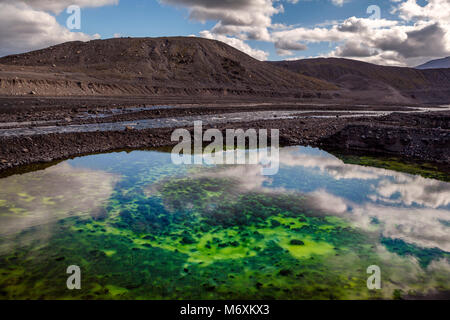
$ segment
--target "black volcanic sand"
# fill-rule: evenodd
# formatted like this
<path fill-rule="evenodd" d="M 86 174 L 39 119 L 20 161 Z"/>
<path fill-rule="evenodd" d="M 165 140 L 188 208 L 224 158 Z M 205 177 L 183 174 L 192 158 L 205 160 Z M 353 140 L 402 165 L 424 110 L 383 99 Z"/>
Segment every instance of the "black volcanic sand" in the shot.
<path fill-rule="evenodd" d="M 222 130 L 255 128 L 280 129 L 280 144 L 284 146 L 293 145 L 309 145 L 340 153 L 357 152 L 395 156 L 402 158 L 437 163 L 447 168 L 450 163 L 450 111 L 402 114 L 396 113 L 381 117 L 372 117 L 344 118 L 345 111 L 404 111 L 406 108 L 390 105 L 366 106 L 335 104 L 318 104 L 313 101 L 300 104 L 293 100 L 282 101 L 276 100 L 264 101 L 230 98 L 225 102 L 212 98 L 193 99 L 177 98 L 167 98 L 158 100 L 145 98 L 74 98 L 0 97 L 0 127 L 7 128 L 21 127 L 30 128 L 38 125 L 61 126 L 107 122 L 129 121 L 158 118 L 174 118 L 186 116 L 223 114 L 234 112 L 316 110 L 296 119 L 268 120 L 243 123 L 233 122 L 224 123 L 213 126 Z M 122 149 L 140 149 L 173 146 L 170 137 L 174 128 L 136 130 L 129 128 L 121 131 L 61 133 L 53 134 L 10 137 L 0 137 L 0 170 L 5 174 L 15 168 L 25 165 L 40 163 L 47 163 L 76 156 Z M 325 118 L 312 118 L 323 115 L 333 116 Z M 330 114 L 325 111 L 336 111 Z"/>

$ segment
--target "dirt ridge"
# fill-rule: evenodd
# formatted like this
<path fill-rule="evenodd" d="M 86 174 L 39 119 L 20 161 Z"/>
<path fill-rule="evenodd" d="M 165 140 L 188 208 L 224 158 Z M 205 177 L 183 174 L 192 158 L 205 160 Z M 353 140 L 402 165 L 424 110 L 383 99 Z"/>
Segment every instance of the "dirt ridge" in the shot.
<path fill-rule="evenodd" d="M 45 96 L 50 94 L 58 96 L 71 95 L 133 95 L 137 94 L 152 95 L 184 94 L 197 95 L 237 95 L 262 96 L 285 95 L 302 97 L 305 91 L 315 93 L 337 89 L 334 85 L 325 81 L 302 75 L 259 61 L 238 50 L 219 41 L 189 37 L 171 37 L 167 38 L 128 38 L 70 42 L 27 53 L 0 58 L 0 95 L 20 95 L 33 94 Z"/>

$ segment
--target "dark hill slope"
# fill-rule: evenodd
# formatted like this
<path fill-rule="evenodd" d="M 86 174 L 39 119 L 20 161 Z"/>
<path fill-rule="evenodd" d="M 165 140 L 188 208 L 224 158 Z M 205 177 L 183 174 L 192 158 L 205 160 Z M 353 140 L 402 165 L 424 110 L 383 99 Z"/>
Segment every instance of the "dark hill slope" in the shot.
<path fill-rule="evenodd" d="M 382 66 L 348 59 L 330 58 L 318 58 L 293 61 L 289 61 L 271 62 L 272 65 L 284 68 L 290 71 L 296 72 L 302 75 L 313 77 L 333 83 L 362 97 L 372 95 L 377 96 L 381 91 L 394 101 L 396 97 L 399 102 L 408 102 L 408 100 L 419 100 L 429 102 L 450 102 L 450 69 L 426 70 L 419 70 L 411 68 Z"/>
<path fill-rule="evenodd" d="M 68 95 L 79 94 L 206 94 L 249 94 L 278 95 L 285 93 L 297 95 L 307 91 L 317 92 L 322 90 L 335 89 L 335 86 L 324 81 L 305 76 L 259 61 L 232 47 L 218 41 L 189 37 L 177 37 L 173 38 L 126 38 L 102 40 L 96 40 L 88 42 L 71 42 L 28 53 L 0 58 L 0 64 L 11 66 L 14 70 L 5 70 L 16 73 L 19 66 L 24 74 L 18 77 L 18 81 L 26 80 L 25 74 L 29 73 L 29 78 L 37 80 L 50 80 L 48 84 L 51 88 L 51 81 L 56 81 L 61 88 L 58 94 Z M 45 84 L 36 83 L 36 94 L 45 94 Z M 22 83 L 21 85 L 33 90 L 29 83 Z M 70 83 L 59 83 L 62 79 Z M 73 88 L 73 80 L 77 86 Z"/>

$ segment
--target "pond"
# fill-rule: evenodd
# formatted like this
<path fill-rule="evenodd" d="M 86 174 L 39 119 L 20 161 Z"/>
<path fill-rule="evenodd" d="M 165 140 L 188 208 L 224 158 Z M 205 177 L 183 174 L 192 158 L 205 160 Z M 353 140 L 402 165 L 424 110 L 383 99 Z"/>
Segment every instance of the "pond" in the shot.
<path fill-rule="evenodd" d="M 288 147 L 280 150 L 280 170 L 276 176 L 262 176 L 259 165 L 209 166 L 172 165 L 170 153 L 147 151 L 120 152 L 82 157 L 62 162 L 42 170 L 0 178 L 0 299 L 390 299 L 450 295 L 450 186 L 448 182 L 385 169 L 345 163 L 329 153 L 316 149 L 304 147 Z M 80 266 L 82 290 L 67 290 L 67 269 L 70 265 Z M 381 273 L 381 290 L 368 290 L 367 280 L 371 275 L 366 270 L 371 266 L 379 266 Z"/>

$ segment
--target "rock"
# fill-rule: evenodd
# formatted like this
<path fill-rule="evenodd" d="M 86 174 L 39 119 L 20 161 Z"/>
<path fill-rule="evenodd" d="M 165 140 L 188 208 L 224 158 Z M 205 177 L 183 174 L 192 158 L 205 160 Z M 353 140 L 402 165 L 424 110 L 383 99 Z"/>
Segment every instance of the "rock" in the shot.
<path fill-rule="evenodd" d="M 302 241 L 297 239 L 295 239 L 290 241 L 290 245 L 302 246 L 306 244 Z"/>
<path fill-rule="evenodd" d="M 234 242 L 230 242 L 229 245 L 233 247 L 237 247 L 241 244 L 237 241 L 232 241 Z"/>
<path fill-rule="evenodd" d="M 291 270 L 285 269 L 281 269 L 283 270 L 280 270 L 279 274 L 282 276 L 287 276 L 291 274 L 292 273 Z"/>
<path fill-rule="evenodd" d="M 281 223 L 280 222 L 276 220 L 272 220 L 271 223 L 272 227 L 277 227 L 281 225 Z"/>
<path fill-rule="evenodd" d="M 134 130 L 134 128 L 130 126 L 126 126 L 125 131 L 130 131 Z"/>
<path fill-rule="evenodd" d="M 180 242 L 180 243 L 184 245 L 188 244 L 192 244 L 196 243 L 195 239 L 190 235 L 186 233 L 185 233 Z"/>

